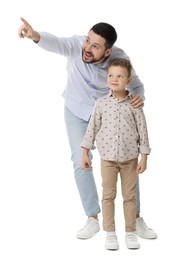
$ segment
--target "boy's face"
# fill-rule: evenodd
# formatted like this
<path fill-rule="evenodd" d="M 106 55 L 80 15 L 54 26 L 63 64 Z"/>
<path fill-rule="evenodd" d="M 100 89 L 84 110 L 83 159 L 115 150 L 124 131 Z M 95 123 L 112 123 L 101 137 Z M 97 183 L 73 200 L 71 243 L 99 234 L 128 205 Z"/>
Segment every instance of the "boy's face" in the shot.
<path fill-rule="evenodd" d="M 86 40 L 83 45 L 82 50 L 82 58 L 85 63 L 91 63 L 98 64 L 104 61 L 106 57 L 108 57 L 110 54 L 112 50 L 111 48 L 106 50 L 105 47 L 106 40 L 102 37 L 101 36 L 96 34 L 92 31 L 90 31 L 87 36 Z"/>
<path fill-rule="evenodd" d="M 120 91 L 125 90 L 126 86 L 131 82 L 131 77 L 129 77 L 127 69 L 123 67 L 119 66 L 112 66 L 108 68 L 107 83 L 109 87 L 112 91 Z"/>

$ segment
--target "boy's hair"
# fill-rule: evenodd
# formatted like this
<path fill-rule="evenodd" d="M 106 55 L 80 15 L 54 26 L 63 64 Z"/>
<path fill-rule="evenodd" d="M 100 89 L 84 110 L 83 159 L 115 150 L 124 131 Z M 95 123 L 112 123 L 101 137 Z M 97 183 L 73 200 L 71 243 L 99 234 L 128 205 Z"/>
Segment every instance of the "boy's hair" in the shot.
<path fill-rule="evenodd" d="M 131 63 L 128 59 L 120 58 L 113 58 L 115 59 L 111 59 L 108 63 L 108 68 L 112 66 L 119 66 L 127 69 L 129 78 L 131 75 L 132 67 Z"/>
<path fill-rule="evenodd" d="M 117 34 L 115 28 L 111 25 L 107 23 L 101 22 L 99 23 L 98 23 L 92 26 L 93 27 L 89 30 L 91 31 L 91 30 L 98 35 L 99 35 L 105 39 L 106 40 L 105 47 L 107 49 L 112 47 L 116 41 L 117 39 Z"/>

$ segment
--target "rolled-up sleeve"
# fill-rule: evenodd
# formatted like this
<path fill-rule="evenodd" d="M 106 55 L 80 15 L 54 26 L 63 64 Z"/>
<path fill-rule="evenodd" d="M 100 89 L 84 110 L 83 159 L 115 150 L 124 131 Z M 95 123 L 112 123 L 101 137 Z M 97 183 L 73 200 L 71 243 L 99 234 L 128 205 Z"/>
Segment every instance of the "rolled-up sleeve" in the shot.
<path fill-rule="evenodd" d="M 150 154 L 151 150 L 151 149 L 149 145 L 149 140 L 147 126 L 145 115 L 143 109 L 141 109 L 137 108 L 139 109 L 134 109 L 135 113 L 135 117 L 137 128 L 139 135 L 139 153 L 142 154 Z"/>

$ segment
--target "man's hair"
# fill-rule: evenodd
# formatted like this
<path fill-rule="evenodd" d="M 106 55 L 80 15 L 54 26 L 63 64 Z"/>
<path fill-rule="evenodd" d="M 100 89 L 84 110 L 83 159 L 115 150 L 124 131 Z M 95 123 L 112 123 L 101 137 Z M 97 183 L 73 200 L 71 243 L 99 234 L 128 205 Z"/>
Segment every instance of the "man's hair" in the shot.
<path fill-rule="evenodd" d="M 131 74 L 132 66 L 130 61 L 128 59 L 120 58 L 113 58 L 115 59 L 111 59 L 108 63 L 108 68 L 112 66 L 119 66 L 123 68 L 126 68 L 128 72 L 128 75 L 130 78 Z"/>
<path fill-rule="evenodd" d="M 90 29 L 91 32 L 91 30 L 98 35 L 100 35 L 102 37 L 106 40 L 105 47 L 107 49 L 112 47 L 116 41 L 117 39 L 117 34 L 115 28 L 111 25 L 107 23 L 101 22 L 96 24 Z"/>

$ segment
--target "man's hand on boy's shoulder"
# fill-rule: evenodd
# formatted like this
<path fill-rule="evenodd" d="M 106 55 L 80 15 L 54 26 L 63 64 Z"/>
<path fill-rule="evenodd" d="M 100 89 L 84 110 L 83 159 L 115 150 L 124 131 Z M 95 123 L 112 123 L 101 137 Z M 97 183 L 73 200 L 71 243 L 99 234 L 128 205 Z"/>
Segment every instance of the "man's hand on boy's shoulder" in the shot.
<path fill-rule="evenodd" d="M 130 100 L 130 104 L 135 108 L 141 108 L 139 109 L 143 108 L 144 104 L 142 97 L 138 96 L 132 96 L 132 98 Z"/>

